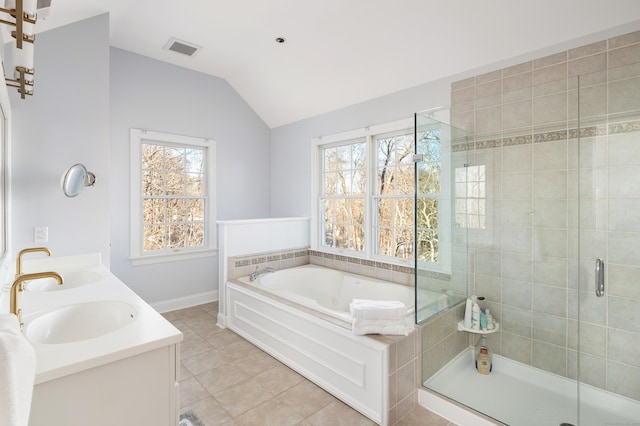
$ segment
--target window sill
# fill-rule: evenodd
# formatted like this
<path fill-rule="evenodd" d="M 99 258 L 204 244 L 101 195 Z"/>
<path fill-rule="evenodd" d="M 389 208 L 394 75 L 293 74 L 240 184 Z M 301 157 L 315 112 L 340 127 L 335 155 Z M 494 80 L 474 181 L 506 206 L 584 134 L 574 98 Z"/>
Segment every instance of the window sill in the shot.
<path fill-rule="evenodd" d="M 136 266 L 153 264 L 169 262 L 189 260 L 194 259 L 217 256 L 219 250 L 215 249 L 209 249 L 207 250 L 191 251 L 172 253 L 167 253 L 132 257 L 128 258 L 131 262 L 132 266 Z"/>

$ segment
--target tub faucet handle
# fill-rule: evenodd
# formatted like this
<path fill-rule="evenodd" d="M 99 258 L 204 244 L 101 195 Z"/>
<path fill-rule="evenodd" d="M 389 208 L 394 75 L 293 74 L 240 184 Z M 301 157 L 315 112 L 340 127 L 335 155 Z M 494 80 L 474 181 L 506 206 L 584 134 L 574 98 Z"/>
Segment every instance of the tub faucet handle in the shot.
<path fill-rule="evenodd" d="M 269 267 L 265 267 L 261 269 L 257 266 L 256 269 L 249 277 L 250 282 L 252 282 L 256 280 L 260 274 L 269 272 L 270 273 L 276 272 L 273 268 Z"/>

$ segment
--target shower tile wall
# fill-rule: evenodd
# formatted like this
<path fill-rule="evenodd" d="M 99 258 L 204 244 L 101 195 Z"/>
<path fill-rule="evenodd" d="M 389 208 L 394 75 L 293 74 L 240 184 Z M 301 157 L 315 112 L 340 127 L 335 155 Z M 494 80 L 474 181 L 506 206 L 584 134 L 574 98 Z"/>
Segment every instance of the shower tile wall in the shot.
<path fill-rule="evenodd" d="M 470 143 L 456 147 L 469 155 L 469 165 L 485 165 L 486 224 L 484 229 L 470 230 L 471 292 L 487 297 L 486 305 L 501 322 L 501 332 L 490 336 L 489 342 L 494 352 L 524 363 L 572 378 L 577 378 L 578 314 L 580 319 L 580 378 L 583 382 L 640 400 L 640 37 L 640 31 L 453 83 L 452 88 L 452 125 L 467 131 Z M 596 299 L 593 289 L 594 262 L 600 256 L 606 263 L 607 296 Z M 576 76 L 580 76 L 580 130 L 577 129 L 578 97 Z M 576 153 L 579 139 L 581 154 L 579 159 Z M 580 267 L 581 283 L 576 281 Z M 581 304 L 580 314 L 577 308 L 578 298 Z"/>

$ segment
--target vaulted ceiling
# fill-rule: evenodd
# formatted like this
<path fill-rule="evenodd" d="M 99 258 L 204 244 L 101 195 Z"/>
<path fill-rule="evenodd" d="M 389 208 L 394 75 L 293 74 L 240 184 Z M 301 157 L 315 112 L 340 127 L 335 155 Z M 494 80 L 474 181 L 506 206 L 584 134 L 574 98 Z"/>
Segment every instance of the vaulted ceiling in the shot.
<path fill-rule="evenodd" d="M 112 46 L 223 78 L 228 81 L 265 122 L 272 128 L 557 44 L 631 22 L 640 20 L 640 0 L 634 0 L 306 0 L 77 0 L 52 0 L 50 16 L 38 22 L 35 29 L 40 32 L 106 12 L 110 12 L 110 41 Z M 163 48 L 171 37 L 203 47 L 195 55 L 188 57 Z M 285 38 L 284 44 L 275 42 L 278 37 Z"/>

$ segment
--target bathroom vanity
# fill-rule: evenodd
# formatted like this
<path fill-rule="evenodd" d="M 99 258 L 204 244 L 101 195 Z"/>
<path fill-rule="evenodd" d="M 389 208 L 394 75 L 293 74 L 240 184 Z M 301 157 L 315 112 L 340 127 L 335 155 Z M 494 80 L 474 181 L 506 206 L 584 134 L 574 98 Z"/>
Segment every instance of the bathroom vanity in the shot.
<path fill-rule="evenodd" d="M 62 285 L 43 279 L 26 282 L 25 291 L 20 294 L 20 307 L 23 313 L 24 333 L 35 349 L 37 365 L 29 426 L 63 425 L 68 426 L 146 426 L 177 425 L 179 412 L 179 374 L 181 333 L 111 273 L 107 268 L 100 264 L 100 255 L 96 254 L 64 257 L 48 257 L 24 262 L 23 272 L 52 271 L 59 272 L 65 281 Z"/>

